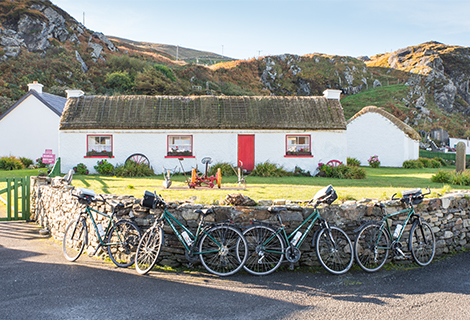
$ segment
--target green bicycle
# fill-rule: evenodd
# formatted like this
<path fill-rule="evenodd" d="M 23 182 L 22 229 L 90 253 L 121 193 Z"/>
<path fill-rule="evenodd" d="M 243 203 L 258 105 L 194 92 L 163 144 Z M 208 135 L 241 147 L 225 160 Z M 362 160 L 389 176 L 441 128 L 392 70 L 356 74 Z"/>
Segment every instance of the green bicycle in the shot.
<path fill-rule="evenodd" d="M 418 265 L 423 266 L 430 264 L 434 257 L 436 244 L 434 234 L 430 225 L 415 213 L 413 206 L 422 202 L 424 196 L 430 194 L 430 190 L 428 187 L 428 193 L 423 194 L 421 189 L 413 189 L 402 192 L 402 198 L 395 198 L 395 193 L 390 200 L 400 200 L 407 208 L 403 210 L 389 214 L 385 214 L 385 205 L 381 203 L 377 204 L 385 215 L 381 221 L 372 221 L 365 224 L 356 230 L 357 234 L 354 247 L 356 261 L 363 270 L 367 272 L 374 272 L 382 268 L 388 257 L 390 249 L 397 256 L 409 259 L 410 257 L 403 252 L 403 247 L 400 241 L 406 229 L 407 224 L 411 221 L 411 228 L 409 228 L 408 251 L 411 251 L 412 258 Z M 404 222 L 396 225 L 396 228 L 392 235 L 389 219 L 392 217 L 401 214 L 407 214 Z"/>
<path fill-rule="evenodd" d="M 300 247 L 318 219 L 321 227 L 316 231 L 311 244 L 316 248 L 316 252 L 318 259 L 323 267 L 332 274 L 342 274 L 346 272 L 351 268 L 354 259 L 352 244 L 348 236 L 340 227 L 330 226 L 328 222 L 320 216 L 317 206 L 322 203 L 332 204 L 337 198 L 337 195 L 331 184 L 317 192 L 309 204 L 313 203 L 314 210 L 312 214 L 308 217 L 288 236 L 285 230 L 285 227 L 281 220 L 280 211 L 286 210 L 285 208 L 271 207 L 267 211 L 277 214 L 280 225 L 275 225 L 254 221 L 253 225 L 247 228 L 243 233 L 248 242 L 249 254 L 247 261 L 245 262 L 244 269 L 248 272 L 255 275 L 267 275 L 275 271 L 282 264 L 284 257 L 289 262 L 294 263 L 299 261 L 301 254 Z M 306 226 L 304 233 L 299 231 Z"/>
<path fill-rule="evenodd" d="M 113 207 L 113 211 L 111 215 L 101 212 L 90 207 L 91 202 L 101 201 L 111 206 L 101 195 L 101 199 L 97 199 L 94 191 L 82 188 L 78 188 L 78 193 L 72 193 L 72 196 L 77 197 L 80 204 L 86 205 L 85 210 L 81 212 L 78 218 L 71 221 L 66 228 L 63 240 L 63 252 L 66 259 L 70 261 L 76 261 L 83 252 L 88 243 L 88 230 L 86 222 L 88 216 L 90 218 L 99 241 L 99 244 L 92 255 L 96 254 L 100 247 L 107 247 L 109 256 L 115 265 L 119 267 L 129 267 L 134 263 L 136 250 L 140 240 L 141 232 L 139 228 L 131 221 L 124 219 L 116 220 L 116 209 L 124 207 L 122 202 Z M 109 219 L 106 229 L 99 223 L 95 222 L 92 212 Z"/>
<path fill-rule="evenodd" d="M 163 209 L 161 217 L 155 220 L 154 224 L 145 232 L 137 248 L 135 259 L 135 266 L 138 273 L 143 275 L 148 273 L 155 265 L 161 252 L 161 248 L 164 241 L 163 225 L 165 222 L 170 226 L 174 233 L 185 248 L 185 255 L 190 265 L 199 261 L 210 272 L 219 276 L 226 276 L 233 275 L 241 269 L 247 258 L 248 251 L 246 240 L 240 230 L 230 223 L 224 222 L 206 224 L 203 218 L 215 212 L 211 209 L 195 210 L 200 216 L 199 222 L 195 235 L 171 214 L 167 209 L 167 205 L 161 197 L 146 191 L 142 203 L 143 206 L 154 208 L 159 207 Z"/>

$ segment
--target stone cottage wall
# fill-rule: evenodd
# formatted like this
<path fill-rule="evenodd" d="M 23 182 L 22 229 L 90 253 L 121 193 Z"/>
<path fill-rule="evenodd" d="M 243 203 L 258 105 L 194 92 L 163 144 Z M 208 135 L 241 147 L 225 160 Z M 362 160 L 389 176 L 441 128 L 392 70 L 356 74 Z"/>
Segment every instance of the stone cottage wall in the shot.
<path fill-rule="evenodd" d="M 415 207 L 415 211 L 431 224 L 436 237 L 436 255 L 443 254 L 470 248 L 470 192 L 457 192 L 444 195 L 440 198 L 426 199 L 420 204 Z M 42 179 L 33 177 L 31 183 L 31 195 L 32 199 L 31 218 L 37 221 L 49 230 L 56 240 L 62 241 L 65 228 L 70 220 L 76 217 L 84 207 L 71 195 L 72 187 L 61 183 L 60 179 L 55 180 L 50 178 Z M 370 220 L 379 220 L 383 215 L 380 209 L 374 206 L 374 201 L 349 201 L 343 204 L 333 204 L 319 209 L 321 216 L 331 223 L 340 227 L 346 231 L 352 242 L 355 235 L 354 230 L 363 223 Z M 216 215 L 208 217 L 206 221 L 223 221 L 229 219 L 243 226 L 249 225 L 253 219 L 271 223 L 277 223 L 277 217 L 266 210 L 274 203 L 270 200 L 258 201 L 258 206 L 249 207 L 231 206 L 213 206 Z M 118 218 L 132 219 L 143 231 L 151 225 L 156 217 L 161 214 L 161 209 L 145 210 L 138 205 L 141 199 L 129 196 L 103 195 L 108 202 L 114 204 L 121 202 L 126 206 L 117 214 Z M 164 226 L 165 240 L 162 252 L 160 264 L 176 267 L 187 264 L 183 247 L 169 227 Z M 176 218 L 191 229 L 195 229 L 198 223 L 198 215 L 194 213 L 195 209 L 203 208 L 203 205 L 190 202 L 171 202 L 168 209 Z M 287 211 L 282 211 L 281 218 L 288 231 L 294 230 L 301 222 L 313 212 L 312 207 L 304 207 L 292 202 L 286 201 L 285 207 Z M 304 266 L 315 266 L 319 264 L 311 244 L 314 233 L 313 231 L 301 247 L 302 255 L 297 265 Z M 405 209 L 399 201 L 387 201 L 386 213 L 390 213 Z M 99 243 L 94 232 L 89 232 L 89 247 L 85 250 L 92 253 Z M 98 202 L 93 204 L 93 208 L 109 213 L 113 210 L 110 205 Z M 45 209 L 43 219 L 37 214 L 38 199 L 42 199 Z M 407 225 L 403 238 L 405 250 L 411 224 Z M 404 215 L 400 215 L 389 221 L 394 225 L 400 220 L 406 219 Z M 102 257 L 106 256 L 105 252 L 99 250 L 98 255 Z M 95 217 L 98 222 L 104 220 L 101 216 Z M 89 230 L 94 230 L 89 220 Z"/>

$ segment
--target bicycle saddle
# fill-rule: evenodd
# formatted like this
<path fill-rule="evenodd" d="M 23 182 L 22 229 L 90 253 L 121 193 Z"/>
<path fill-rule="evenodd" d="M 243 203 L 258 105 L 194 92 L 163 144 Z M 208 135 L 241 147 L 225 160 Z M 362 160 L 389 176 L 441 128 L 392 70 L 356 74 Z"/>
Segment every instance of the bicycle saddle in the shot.
<path fill-rule="evenodd" d="M 211 208 L 208 208 L 204 209 L 197 209 L 193 212 L 200 214 L 204 214 L 202 215 L 206 216 L 214 213 L 214 210 Z"/>
<path fill-rule="evenodd" d="M 269 207 L 267 210 L 268 212 L 273 213 L 277 213 L 282 211 L 286 211 L 287 209 L 284 207 Z"/>

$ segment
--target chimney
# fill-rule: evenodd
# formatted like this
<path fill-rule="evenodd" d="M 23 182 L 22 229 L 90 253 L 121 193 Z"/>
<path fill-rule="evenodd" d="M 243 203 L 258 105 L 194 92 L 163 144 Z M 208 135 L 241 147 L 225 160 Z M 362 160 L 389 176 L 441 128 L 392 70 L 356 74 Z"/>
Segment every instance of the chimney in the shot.
<path fill-rule="evenodd" d="M 324 97 L 328 99 L 333 99 L 340 100 L 340 96 L 342 91 L 340 90 L 330 89 L 326 89 L 323 93 Z"/>
<path fill-rule="evenodd" d="M 82 90 L 74 89 L 68 89 L 70 90 L 65 90 L 67 94 L 67 99 L 69 98 L 78 97 L 79 97 L 85 94 L 84 93 Z"/>
<path fill-rule="evenodd" d="M 32 90 L 34 90 L 39 93 L 43 93 L 42 92 L 43 85 L 37 82 L 38 81 L 33 81 L 33 83 L 28 84 L 29 91 Z"/>

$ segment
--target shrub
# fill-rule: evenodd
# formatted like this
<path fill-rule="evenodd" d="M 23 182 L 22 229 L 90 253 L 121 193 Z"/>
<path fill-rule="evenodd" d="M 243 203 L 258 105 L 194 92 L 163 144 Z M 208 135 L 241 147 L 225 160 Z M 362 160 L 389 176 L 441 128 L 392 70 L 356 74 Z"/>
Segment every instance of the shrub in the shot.
<path fill-rule="evenodd" d="M 255 169 L 249 174 L 254 176 L 269 177 L 277 177 L 292 176 L 292 173 L 286 171 L 283 167 L 279 167 L 275 164 L 269 162 L 269 161 L 265 161 L 267 162 L 257 164 L 255 168 Z"/>
<path fill-rule="evenodd" d="M 433 182 L 444 183 L 450 183 L 451 181 L 451 177 L 452 173 L 447 171 L 439 170 L 436 174 L 431 177 L 431 181 Z"/>
<path fill-rule="evenodd" d="M 465 172 L 460 173 L 452 172 L 451 176 L 451 180 L 450 183 L 456 185 L 461 185 L 466 186 L 470 185 L 470 171 L 468 170 L 463 171 Z"/>
<path fill-rule="evenodd" d="M 35 162 L 31 159 L 24 157 L 20 157 L 20 159 L 19 159 L 23 164 L 25 168 L 27 168 Z"/>
<path fill-rule="evenodd" d="M 176 77 L 174 75 L 173 71 L 169 68 L 166 66 L 158 64 L 155 64 L 154 67 L 155 69 L 163 74 L 169 79 L 174 82 L 176 81 Z"/>
<path fill-rule="evenodd" d="M 354 158 L 349 158 L 348 156 L 347 161 L 347 165 L 350 166 L 355 166 L 359 167 L 361 164 L 361 163 L 358 159 Z"/>
<path fill-rule="evenodd" d="M 440 157 L 436 157 L 432 159 L 439 162 L 440 162 L 441 166 L 446 166 L 448 165 L 445 159 L 444 159 Z"/>
<path fill-rule="evenodd" d="M 97 172 L 103 175 L 112 175 L 114 172 L 114 166 L 105 159 L 106 160 L 103 160 L 97 161 L 97 165 L 93 167 Z"/>
<path fill-rule="evenodd" d="M 121 177 L 139 177 L 154 176 L 155 174 L 152 168 L 143 163 L 139 164 L 133 161 L 127 161 L 125 164 L 121 165 L 117 164 L 114 171 L 116 176 Z"/>
<path fill-rule="evenodd" d="M 43 163 L 42 161 L 42 157 L 41 157 L 37 159 L 36 160 L 37 164 L 39 168 L 44 168 L 49 167 L 49 164 L 47 163 Z"/>
<path fill-rule="evenodd" d="M 78 166 L 73 167 L 74 172 L 79 175 L 85 175 L 89 174 L 89 170 L 87 168 L 85 164 L 81 163 L 80 163 L 76 165 Z"/>
<path fill-rule="evenodd" d="M 131 78 L 128 73 L 126 71 L 122 72 L 116 72 L 110 73 L 106 75 L 105 81 L 108 87 L 123 91 L 131 89 L 133 86 L 133 82 Z"/>
<path fill-rule="evenodd" d="M 370 167 L 376 168 L 380 167 L 380 163 L 381 164 L 379 160 L 377 155 L 373 155 L 375 156 L 371 156 L 368 160 L 368 164 L 369 162 Z"/>
<path fill-rule="evenodd" d="M 360 167 L 352 166 L 340 165 L 336 167 L 332 167 L 321 163 L 319 165 L 319 170 L 325 173 L 326 177 L 342 179 L 365 179 L 367 175 L 365 169 Z"/>
<path fill-rule="evenodd" d="M 311 175 L 310 171 L 306 171 L 297 166 L 295 166 L 293 174 L 295 176 L 303 176 L 310 177 Z"/>
<path fill-rule="evenodd" d="M 420 161 L 423 165 L 424 167 L 429 168 L 431 167 L 431 160 L 427 158 L 419 158 L 418 161 Z"/>
<path fill-rule="evenodd" d="M 417 160 L 407 160 L 403 162 L 402 167 L 408 169 L 415 169 L 424 168 L 423 162 L 420 161 L 416 159 Z"/>
<path fill-rule="evenodd" d="M 223 176 L 232 176 L 236 175 L 235 171 L 233 170 L 231 164 L 229 163 L 224 162 L 220 163 L 217 163 L 211 166 L 208 171 L 208 176 L 215 176 L 219 167 L 221 170 L 222 177 Z"/>
<path fill-rule="evenodd" d="M 10 157 L 4 157 L 0 158 L 0 169 L 5 170 L 15 170 L 24 169 L 24 166 L 22 162 L 17 158 L 13 156 L 8 156 Z"/>

